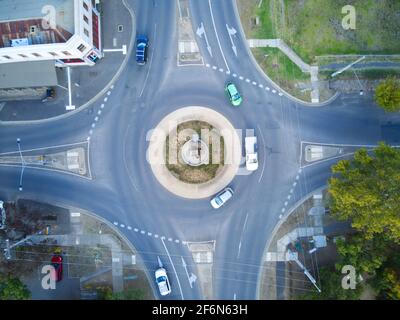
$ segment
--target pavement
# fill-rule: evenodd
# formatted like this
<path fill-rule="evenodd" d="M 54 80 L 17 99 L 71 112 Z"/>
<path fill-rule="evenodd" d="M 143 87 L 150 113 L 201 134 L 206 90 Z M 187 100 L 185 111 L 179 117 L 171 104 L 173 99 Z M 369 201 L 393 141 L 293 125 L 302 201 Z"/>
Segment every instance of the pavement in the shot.
<path fill-rule="evenodd" d="M 58 172 L 31 169 L 25 170 L 23 181 L 23 197 L 94 212 L 116 226 L 123 236 L 137 248 L 150 276 L 158 266 L 158 256 L 168 272 L 173 294 L 159 299 L 204 299 L 199 281 L 192 282 L 191 274 L 198 276 L 194 259 L 187 246 L 187 242 L 216 241 L 213 255 L 213 298 L 218 299 L 256 299 L 264 249 L 273 229 L 288 209 L 310 192 L 324 185 L 331 174 L 330 167 L 338 159 L 330 159 L 302 168 L 300 162 L 303 141 L 316 144 L 376 145 L 380 140 L 392 143 L 400 140 L 400 118 L 385 113 L 375 105 L 372 95 L 342 94 L 320 108 L 311 108 L 287 96 L 261 73 L 250 55 L 233 0 L 188 1 L 193 30 L 203 25 L 208 44 L 204 35 L 195 38 L 205 62 L 203 66 L 177 66 L 178 38 L 176 24 L 177 15 L 176 0 L 139 1 L 127 0 L 137 16 L 137 31 L 148 35 L 150 40 L 149 61 L 145 66 L 139 66 L 131 59 L 113 85 L 90 108 L 63 118 L 38 124 L 14 125 L 0 124 L 0 153 L 17 151 L 16 139 L 21 138 L 21 149 L 31 149 L 85 141 L 89 141 L 91 180 Z M 250 175 L 237 175 L 231 183 L 236 192 L 234 198 L 217 212 L 209 204 L 209 199 L 190 200 L 178 197 L 166 190 L 155 178 L 146 159 L 148 133 L 167 115 L 180 108 L 193 105 L 207 106 L 224 115 L 236 129 L 254 129 L 259 141 L 259 169 Z M 21 194 L 18 189 L 21 168 L 0 166 L 0 198 L 7 201 Z M 224 92 L 224 86 L 227 81 L 234 81 L 245 100 L 239 108 L 232 108 Z"/>
<path fill-rule="evenodd" d="M 120 52 L 103 52 L 103 58 L 99 60 L 94 66 L 88 67 L 71 67 L 71 80 L 72 102 L 76 109 L 89 107 L 98 98 L 98 94 L 112 85 L 127 57 Z M 67 68 L 56 68 L 59 80 L 59 85 L 56 89 L 56 98 L 50 101 L 44 102 L 40 100 L 26 101 L 16 101 L 6 102 L 0 112 L 0 122 L 29 121 L 36 121 L 54 118 L 69 114 L 72 111 L 67 111 L 65 107 L 69 104 L 68 95 Z M 103 1 L 101 5 L 102 42 L 103 50 L 114 49 L 120 49 L 124 45 L 129 46 L 133 39 L 132 30 L 134 30 L 133 19 L 124 5 L 122 0 L 115 1 Z M 123 26 L 123 31 L 119 32 L 117 28 L 118 24 Z"/>

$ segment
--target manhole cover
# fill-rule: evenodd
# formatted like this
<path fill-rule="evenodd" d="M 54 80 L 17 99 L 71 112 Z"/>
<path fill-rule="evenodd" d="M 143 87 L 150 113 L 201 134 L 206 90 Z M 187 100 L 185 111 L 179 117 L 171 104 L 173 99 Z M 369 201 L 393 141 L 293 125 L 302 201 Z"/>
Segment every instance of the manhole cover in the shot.
<path fill-rule="evenodd" d="M 123 25 L 118 25 L 117 28 L 118 32 L 123 32 Z"/>

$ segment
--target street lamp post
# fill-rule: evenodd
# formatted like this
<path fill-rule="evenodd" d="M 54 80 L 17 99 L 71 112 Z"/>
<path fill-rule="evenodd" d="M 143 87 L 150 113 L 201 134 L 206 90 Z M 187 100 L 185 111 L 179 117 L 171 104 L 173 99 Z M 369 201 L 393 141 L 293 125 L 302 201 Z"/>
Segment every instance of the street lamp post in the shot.
<path fill-rule="evenodd" d="M 21 171 L 19 183 L 19 191 L 21 192 L 23 189 L 22 185 L 23 175 L 25 168 L 25 163 L 22 155 L 21 146 L 20 148 L 21 139 L 19 138 L 17 138 L 17 144 L 21 160 Z"/>

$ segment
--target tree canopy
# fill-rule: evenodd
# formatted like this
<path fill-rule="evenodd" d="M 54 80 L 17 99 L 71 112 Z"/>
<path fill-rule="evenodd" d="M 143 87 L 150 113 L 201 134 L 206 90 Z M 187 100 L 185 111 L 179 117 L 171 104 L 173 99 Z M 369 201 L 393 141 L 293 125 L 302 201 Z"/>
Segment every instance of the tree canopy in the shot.
<path fill-rule="evenodd" d="M 24 284 L 17 278 L 15 278 L 9 275 L 0 275 L 0 300 L 25 300 L 30 299 L 30 292 L 27 288 L 25 284 Z"/>
<path fill-rule="evenodd" d="M 356 152 L 353 160 L 342 160 L 332 167 L 334 175 L 329 181 L 330 207 L 334 216 L 340 220 L 351 220 L 353 226 L 356 230 L 361 231 L 366 240 L 372 239 L 374 235 L 383 234 L 396 243 L 400 243 L 400 151 L 385 144 L 381 143 L 370 155 L 366 149 L 361 149 Z"/>
<path fill-rule="evenodd" d="M 398 78 L 393 77 L 389 77 L 383 81 L 377 86 L 375 94 L 375 100 L 378 105 L 382 107 L 385 111 L 390 112 L 400 111 L 400 82 Z"/>

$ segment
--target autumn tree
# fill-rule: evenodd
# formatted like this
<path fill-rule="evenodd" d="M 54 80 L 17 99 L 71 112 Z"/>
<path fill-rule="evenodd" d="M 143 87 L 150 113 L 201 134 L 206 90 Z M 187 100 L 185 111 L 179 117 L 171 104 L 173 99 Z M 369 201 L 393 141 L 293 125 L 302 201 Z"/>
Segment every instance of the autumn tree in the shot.
<path fill-rule="evenodd" d="M 374 151 L 370 153 L 365 149 L 361 149 L 356 152 L 353 160 L 342 160 L 332 167 L 334 175 L 329 181 L 328 191 L 330 195 L 330 208 L 333 216 L 341 220 L 351 220 L 352 226 L 362 234 L 366 240 L 371 240 L 375 235 L 384 234 L 389 239 L 400 244 L 400 151 L 385 144 L 381 143 Z"/>
<path fill-rule="evenodd" d="M 385 111 L 390 112 L 400 111 L 400 80 L 394 77 L 389 77 L 385 80 L 384 80 L 377 86 L 375 94 L 375 100 L 378 105 L 382 107 Z"/>

